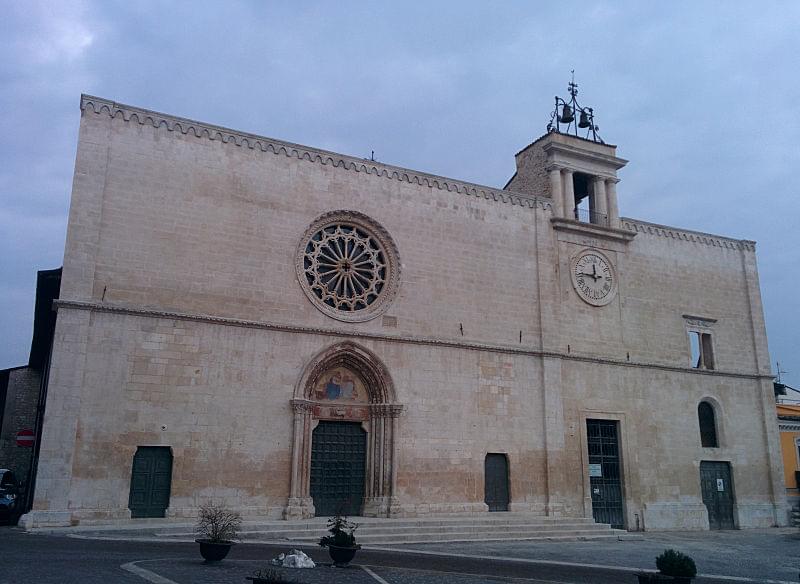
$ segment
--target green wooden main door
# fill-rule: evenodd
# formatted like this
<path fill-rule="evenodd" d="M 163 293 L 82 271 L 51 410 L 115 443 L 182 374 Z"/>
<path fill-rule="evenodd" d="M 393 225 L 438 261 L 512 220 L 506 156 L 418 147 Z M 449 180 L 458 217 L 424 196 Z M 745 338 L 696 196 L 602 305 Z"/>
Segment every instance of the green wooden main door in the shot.
<path fill-rule="evenodd" d="M 359 423 L 331 421 L 321 421 L 313 431 L 311 463 L 310 490 L 317 516 L 348 515 L 360 515 L 364 496 L 366 449 L 366 433 Z"/>
<path fill-rule="evenodd" d="M 129 506 L 132 518 L 165 517 L 165 512 L 169 504 L 171 483 L 172 461 L 172 455 L 169 447 L 139 447 L 134 457 L 132 470 L 129 500 Z"/>

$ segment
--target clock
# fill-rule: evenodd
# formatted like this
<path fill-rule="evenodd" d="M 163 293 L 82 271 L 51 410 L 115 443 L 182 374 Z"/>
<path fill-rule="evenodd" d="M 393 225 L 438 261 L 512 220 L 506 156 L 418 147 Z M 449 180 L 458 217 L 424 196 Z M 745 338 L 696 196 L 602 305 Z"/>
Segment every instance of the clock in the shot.
<path fill-rule="evenodd" d="M 616 294 L 617 286 L 617 278 L 611 261 L 603 254 L 595 250 L 588 249 L 581 252 L 573 258 L 571 265 L 571 277 L 574 288 L 582 300 L 594 306 L 603 306 L 611 302 Z"/>

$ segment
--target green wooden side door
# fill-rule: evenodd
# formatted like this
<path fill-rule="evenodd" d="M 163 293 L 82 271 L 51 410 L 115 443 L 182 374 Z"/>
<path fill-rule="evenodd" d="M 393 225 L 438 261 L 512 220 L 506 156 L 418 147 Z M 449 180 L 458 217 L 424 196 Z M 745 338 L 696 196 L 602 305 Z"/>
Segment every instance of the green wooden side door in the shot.
<path fill-rule="evenodd" d="M 488 453 L 485 458 L 485 502 L 490 512 L 497 512 L 508 511 L 509 505 L 508 462 L 506 454 L 492 453 Z"/>
<path fill-rule="evenodd" d="M 733 513 L 734 497 L 730 465 L 726 462 L 708 461 L 701 461 L 700 466 L 701 490 L 703 501 L 708 510 L 709 524 L 710 529 L 735 529 Z"/>
<path fill-rule="evenodd" d="M 132 470 L 129 500 L 129 506 L 132 518 L 165 517 L 165 512 L 169 504 L 171 484 L 172 460 L 172 455 L 169 447 L 139 447 L 134 457 Z"/>

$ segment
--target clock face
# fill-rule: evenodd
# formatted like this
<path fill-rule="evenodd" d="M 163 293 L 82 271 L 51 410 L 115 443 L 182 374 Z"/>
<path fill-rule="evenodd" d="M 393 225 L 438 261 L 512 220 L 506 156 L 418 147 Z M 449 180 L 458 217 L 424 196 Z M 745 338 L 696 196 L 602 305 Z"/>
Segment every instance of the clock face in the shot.
<path fill-rule="evenodd" d="M 595 306 L 602 306 L 610 303 L 616 292 L 616 276 L 611 263 L 605 256 L 598 252 L 591 250 L 587 250 L 580 253 L 573 262 L 572 277 L 573 284 L 580 297 L 586 302 Z"/>

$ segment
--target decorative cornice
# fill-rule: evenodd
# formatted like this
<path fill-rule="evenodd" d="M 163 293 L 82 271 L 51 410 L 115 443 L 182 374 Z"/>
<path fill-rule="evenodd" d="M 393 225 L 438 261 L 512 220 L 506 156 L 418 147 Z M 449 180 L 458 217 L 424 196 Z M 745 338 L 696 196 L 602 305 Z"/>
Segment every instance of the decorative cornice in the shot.
<path fill-rule="evenodd" d="M 780 431 L 800 432 L 800 421 L 794 423 L 790 422 L 786 422 L 779 419 L 779 423 L 778 426 Z"/>
<path fill-rule="evenodd" d="M 150 125 L 155 128 L 163 127 L 168 131 L 219 141 L 241 147 L 245 147 L 327 166 L 342 168 L 349 171 L 368 174 L 388 179 L 466 195 L 529 209 L 551 209 L 551 203 L 547 199 L 503 190 L 363 159 L 243 132 L 114 102 L 106 99 L 82 94 L 80 107 L 82 111 L 90 111 L 98 115 L 105 114 L 113 118 L 120 118 L 126 122 L 134 121 L 141 125 Z"/>
<path fill-rule="evenodd" d="M 696 316 L 684 314 L 683 317 L 688 325 L 693 326 L 710 328 L 713 324 L 717 322 L 717 319 L 706 317 Z"/>
<path fill-rule="evenodd" d="M 621 218 L 621 222 L 623 229 L 638 233 L 644 233 L 674 239 L 692 242 L 700 244 L 731 249 L 755 251 L 756 242 L 747 240 L 739 240 L 702 232 L 687 230 L 626 218 Z"/>
<path fill-rule="evenodd" d="M 627 243 L 634 239 L 636 234 L 629 230 L 612 228 L 565 218 L 556 217 L 552 217 L 550 221 L 556 231 L 562 231 L 575 233 L 586 236 L 586 235 Z"/>
<path fill-rule="evenodd" d="M 312 327 L 194 314 L 139 308 L 102 303 L 68 300 L 56 300 L 52 303 L 57 310 L 69 309 L 130 315 L 148 318 L 163 318 L 283 332 L 338 337 L 347 339 L 358 338 L 389 342 L 419 345 L 551 358 L 624 367 L 653 369 L 697 375 L 758 380 L 774 380 L 774 375 L 757 374 L 731 371 L 699 369 L 646 362 L 631 361 L 571 353 L 538 350 L 510 345 L 451 340 L 447 339 L 401 335 L 393 335 L 361 331 Z"/>
<path fill-rule="evenodd" d="M 612 155 L 596 152 L 582 148 L 578 148 L 572 145 L 561 142 L 550 142 L 542 145 L 542 149 L 549 154 L 552 152 L 563 154 L 570 158 L 583 160 L 606 166 L 611 167 L 617 170 L 625 166 L 629 161 Z"/>
<path fill-rule="evenodd" d="M 550 131 L 551 132 L 546 132 L 524 147 L 514 155 L 517 156 L 532 146 L 555 134 L 561 136 L 566 136 L 570 139 L 586 142 L 590 144 L 604 146 L 612 149 L 616 149 L 618 145 L 606 143 L 601 144 L 582 137 L 569 134 L 563 134 L 558 132 Z"/>

